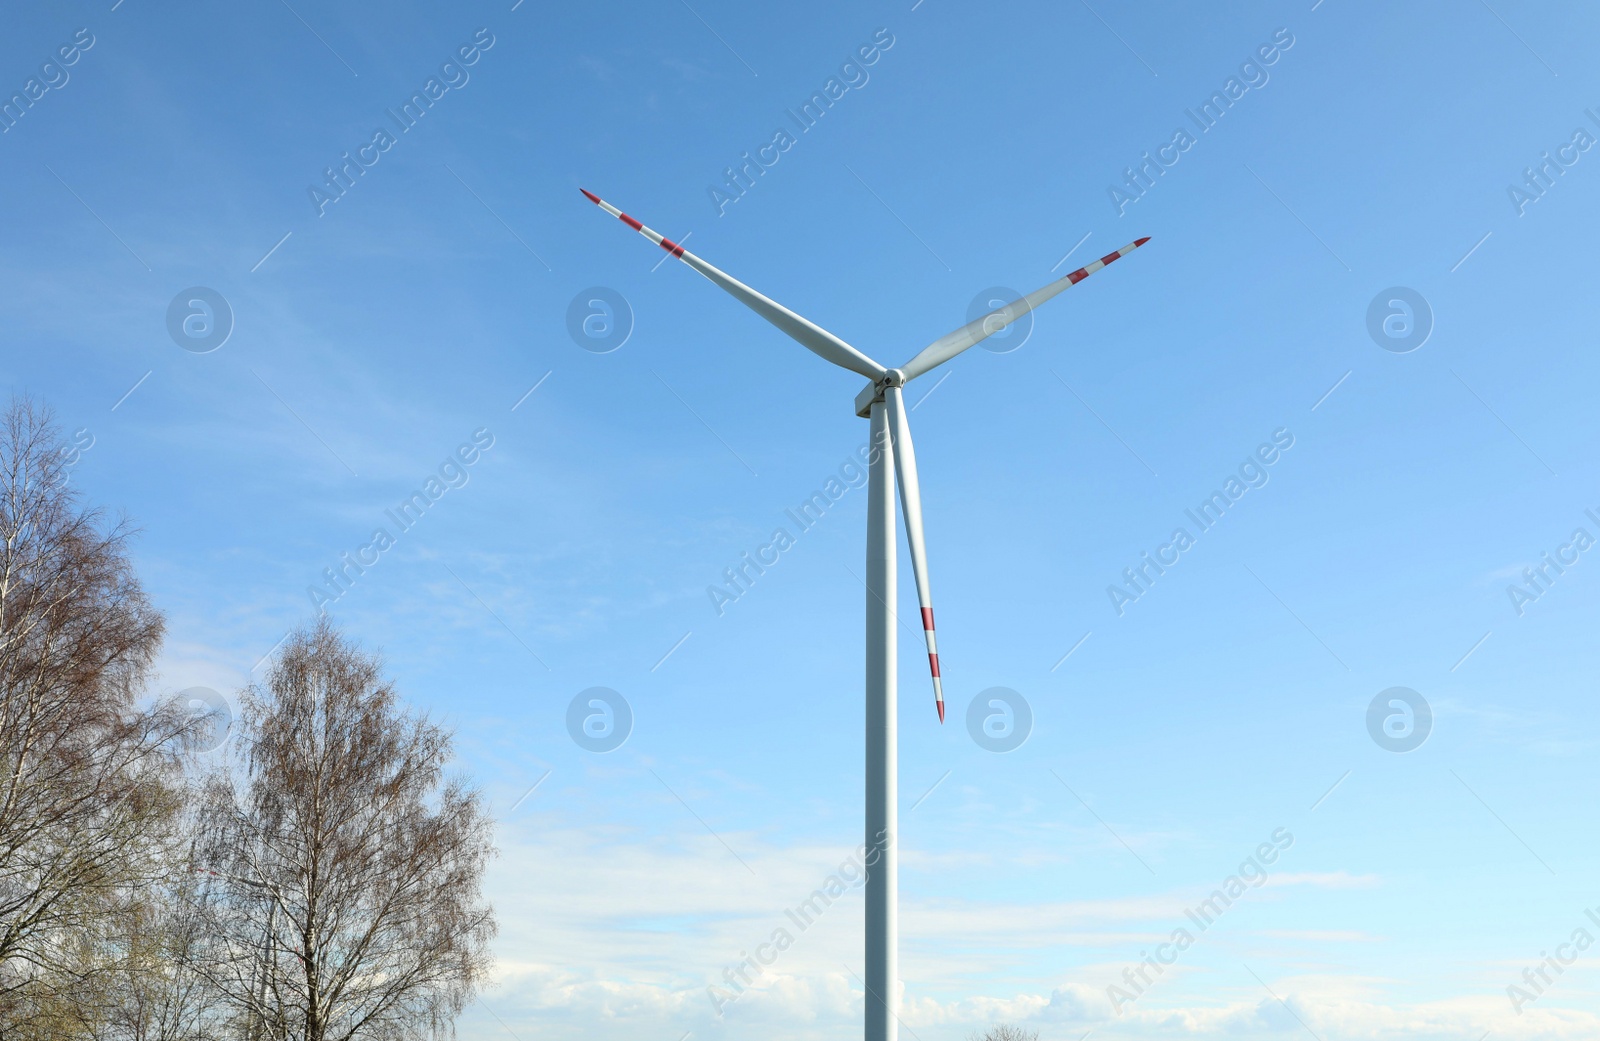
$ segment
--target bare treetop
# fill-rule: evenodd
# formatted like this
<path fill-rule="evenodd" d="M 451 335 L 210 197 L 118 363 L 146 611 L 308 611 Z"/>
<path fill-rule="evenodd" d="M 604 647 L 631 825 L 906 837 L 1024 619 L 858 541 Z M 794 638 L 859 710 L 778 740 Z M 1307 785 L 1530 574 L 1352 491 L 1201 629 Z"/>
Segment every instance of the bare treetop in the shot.
<path fill-rule="evenodd" d="M 1036 1031 L 1029 1031 L 1022 1028 L 1007 1024 L 998 1024 L 982 1034 L 976 1032 L 970 1033 L 968 1041 L 1038 1041 L 1040 1034 Z"/>
<path fill-rule="evenodd" d="M 163 619 L 149 604 L 127 557 L 127 527 L 106 526 L 66 485 L 60 439 L 47 411 L 26 398 L 14 400 L 0 417 L 0 1037 L 70 1037 L 75 1023 L 94 1014 L 96 988 L 121 923 L 138 914 L 146 889 L 163 874 L 182 795 L 174 749 L 186 725 L 170 708 L 138 712 L 133 703 L 159 649 Z"/>
<path fill-rule="evenodd" d="M 477 791 L 444 773 L 452 752 L 449 732 L 403 708 L 376 657 L 357 648 L 324 618 L 292 635 L 260 684 L 245 694 L 238 768 L 212 780 L 210 804 L 215 808 L 207 850 L 219 882 L 215 909 L 227 952 L 217 961 L 216 980 L 248 1019 L 268 1025 L 268 1033 L 313 1041 L 444 1036 L 451 1021 L 486 979 L 494 918 L 481 893 L 481 875 L 491 854 L 490 822 Z"/>

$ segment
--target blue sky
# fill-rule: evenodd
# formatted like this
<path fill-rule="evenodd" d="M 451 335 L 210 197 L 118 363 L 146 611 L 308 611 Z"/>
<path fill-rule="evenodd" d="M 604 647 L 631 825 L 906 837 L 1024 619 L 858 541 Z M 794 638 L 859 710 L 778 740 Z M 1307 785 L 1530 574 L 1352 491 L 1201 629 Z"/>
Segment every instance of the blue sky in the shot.
<path fill-rule="evenodd" d="M 315 611 L 309 588 L 386 526 L 396 540 L 327 609 L 385 658 L 412 703 L 449 723 L 501 823 L 489 891 L 501 913 L 497 985 L 461 1021 L 465 1039 L 848 1037 L 861 1019 L 861 893 L 852 889 L 720 1016 L 707 996 L 860 842 L 863 492 L 852 489 L 720 615 L 706 591 L 841 468 L 867 436 L 851 405 L 861 380 L 812 356 L 580 197 L 585 186 L 890 365 L 960 324 L 986 286 L 1028 291 L 1143 234 L 1150 245 L 1041 308 L 1020 348 L 974 349 L 911 387 L 951 722 L 937 725 L 914 631 L 901 633 L 903 1037 L 947 1041 L 1004 1018 L 1049 1038 L 1581 1038 L 1600 1034 L 1599 946 L 1526 1001 L 1506 990 L 1591 920 L 1596 574 L 1574 531 L 1600 536 L 1591 308 L 1600 167 L 1596 14 L 1553 4 L 1045 4 L 813 4 L 783 12 L 708 0 L 622 5 L 156 5 L 60 2 L 17 14 L 0 47 L 0 89 L 38 94 L 0 137 L 9 206 L 0 242 L 5 383 L 46 399 L 85 443 L 73 481 L 141 526 L 139 570 L 170 622 L 160 686 L 236 692 L 285 632 Z M 980 748 L 963 725 L 972 698 L 996 686 L 1026 698 L 1035 722 L 1026 744 L 1003 755 Z M 567 704 L 592 686 L 626 697 L 635 723 L 620 749 L 593 753 L 567 733 Z M 1425 698 L 1434 722 L 1420 748 L 1389 752 L 1368 733 L 1368 705 L 1395 686 Z M 628 340 L 600 354 L 569 333 L 568 308 L 594 286 L 627 300 Z M 231 313 L 227 342 L 204 354 L 166 316 L 192 286 L 217 292 Z M 1184 916 L 1276 834 L 1293 839 L 1226 913 L 1203 931 Z M 1293 442 L 1208 531 L 1185 517 L 1276 434 Z M 1195 542 L 1119 615 L 1107 589 L 1182 526 Z M 1107 990 L 1187 922 L 1195 942 L 1130 1002 Z M 795 140 L 730 204 L 723 173 L 782 129 Z M 1191 141 L 1133 198 L 1124 174 L 1182 131 Z M 408 531 L 385 516 L 440 471 L 451 482 Z M 803 133 L 788 114 L 833 78 L 855 83 Z M 334 202 L 323 171 L 389 134 Z M 433 79 L 436 103 L 407 130 L 390 115 Z M 1371 331 L 1399 287 L 1429 311 Z M 1531 589 L 1522 574 L 1546 553 L 1578 557 Z M 1219 90 L 1236 96 L 1209 130 L 1188 115 Z M 1428 326 L 1423 345 L 1401 352 L 1407 319 Z M 872 65 L 840 69 L 877 37 Z M 1525 178 L 1550 157 L 1539 196 Z"/>

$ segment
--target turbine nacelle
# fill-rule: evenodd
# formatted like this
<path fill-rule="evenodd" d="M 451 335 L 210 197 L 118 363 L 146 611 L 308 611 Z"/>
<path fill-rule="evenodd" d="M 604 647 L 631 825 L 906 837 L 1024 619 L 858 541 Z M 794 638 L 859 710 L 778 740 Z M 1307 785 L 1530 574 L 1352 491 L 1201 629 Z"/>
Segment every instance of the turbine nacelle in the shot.
<path fill-rule="evenodd" d="M 870 411 L 872 403 L 884 401 L 885 390 L 890 387 L 902 387 L 909 381 L 904 371 L 899 369 L 891 369 L 882 378 L 869 383 L 856 397 L 855 402 L 857 417 L 870 418 Z"/>

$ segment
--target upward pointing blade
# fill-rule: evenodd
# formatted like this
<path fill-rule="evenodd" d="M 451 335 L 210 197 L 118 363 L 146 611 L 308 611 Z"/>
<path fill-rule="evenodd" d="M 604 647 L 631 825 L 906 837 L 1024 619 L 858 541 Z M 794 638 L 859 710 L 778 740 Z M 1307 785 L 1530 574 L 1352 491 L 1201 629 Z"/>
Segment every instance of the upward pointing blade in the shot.
<path fill-rule="evenodd" d="M 1145 236 L 1116 251 L 1088 264 L 1045 286 L 940 338 L 922 350 L 901 369 L 908 381 L 949 360 L 987 337 L 999 332 L 1039 305 L 1149 241 Z"/>
<path fill-rule="evenodd" d="M 912 565 L 920 607 L 938 713 L 942 724 L 945 716 L 940 667 L 936 643 L 920 497 L 920 491 L 914 451 L 901 388 L 889 385 L 885 390 L 895 466 Z"/>
<path fill-rule="evenodd" d="M 786 334 L 824 359 L 876 381 L 886 374 L 886 369 L 838 337 L 739 281 L 586 190 L 580 189 L 584 196 L 688 265 L 719 286 Z"/>

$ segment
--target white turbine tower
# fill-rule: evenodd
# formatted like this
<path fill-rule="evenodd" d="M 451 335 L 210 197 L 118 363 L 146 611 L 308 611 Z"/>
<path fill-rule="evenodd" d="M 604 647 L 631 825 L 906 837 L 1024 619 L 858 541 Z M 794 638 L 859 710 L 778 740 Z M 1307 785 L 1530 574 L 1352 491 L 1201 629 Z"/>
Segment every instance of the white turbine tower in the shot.
<path fill-rule="evenodd" d="M 826 360 L 866 377 L 871 382 L 855 397 L 856 415 L 870 419 L 873 456 L 869 459 L 866 628 L 866 845 L 879 856 L 865 883 L 865 1041 L 894 1041 L 897 1037 L 897 788 L 896 543 L 894 529 L 894 488 L 898 485 L 940 723 L 945 715 L 929 582 L 916 463 L 902 387 L 1002 329 L 1044 302 L 1150 240 L 1143 237 L 932 342 L 899 369 L 887 369 L 840 338 L 749 287 L 582 188 L 585 197 L 706 277 L 786 334 Z"/>

